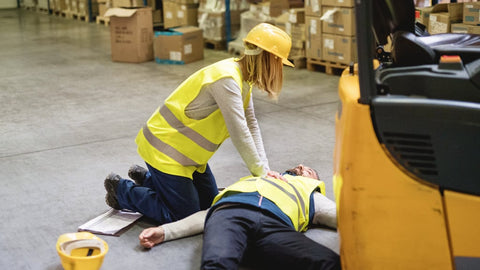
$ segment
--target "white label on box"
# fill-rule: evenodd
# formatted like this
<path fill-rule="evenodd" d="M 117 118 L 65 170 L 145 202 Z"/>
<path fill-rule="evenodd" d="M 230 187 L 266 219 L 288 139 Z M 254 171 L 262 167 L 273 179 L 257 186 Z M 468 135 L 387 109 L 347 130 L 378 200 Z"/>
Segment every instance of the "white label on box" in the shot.
<path fill-rule="evenodd" d="M 177 17 L 180 18 L 184 18 L 184 12 L 182 11 L 178 11 L 177 13 Z"/>
<path fill-rule="evenodd" d="M 432 14 L 430 15 L 430 19 L 432 22 L 436 22 L 437 20 L 437 16 Z"/>
<path fill-rule="evenodd" d="M 320 11 L 320 7 L 319 0 L 312 0 L 312 11 L 314 12 L 318 12 Z"/>
<path fill-rule="evenodd" d="M 192 45 L 193 44 L 187 44 L 185 45 L 184 46 L 184 51 L 185 55 L 190 54 L 191 54 L 193 50 Z"/>
<path fill-rule="evenodd" d="M 289 15 L 289 21 L 293 23 L 296 23 L 297 22 L 297 18 L 296 14 L 292 13 Z"/>
<path fill-rule="evenodd" d="M 167 16 L 164 16 L 168 19 L 173 19 L 173 15 L 172 12 L 168 11 L 167 11 L 165 15 Z"/>
<path fill-rule="evenodd" d="M 182 60 L 182 56 L 181 58 L 182 55 L 181 52 L 175 51 L 170 51 L 170 60 L 176 61 L 180 61 Z"/>
<path fill-rule="evenodd" d="M 469 4 L 465 4 L 467 9 L 469 9 L 473 8 L 473 5 Z"/>
<path fill-rule="evenodd" d="M 317 33 L 317 27 L 316 20 L 314 19 L 311 20 L 310 29 L 310 33 L 316 35 Z"/>
<path fill-rule="evenodd" d="M 332 39 L 326 39 L 328 38 L 324 39 L 324 47 L 328 49 L 334 49 L 334 40 Z"/>
<path fill-rule="evenodd" d="M 265 15 L 270 15 L 270 10 L 269 6 L 263 6 L 262 9 L 262 13 L 267 14 Z"/>

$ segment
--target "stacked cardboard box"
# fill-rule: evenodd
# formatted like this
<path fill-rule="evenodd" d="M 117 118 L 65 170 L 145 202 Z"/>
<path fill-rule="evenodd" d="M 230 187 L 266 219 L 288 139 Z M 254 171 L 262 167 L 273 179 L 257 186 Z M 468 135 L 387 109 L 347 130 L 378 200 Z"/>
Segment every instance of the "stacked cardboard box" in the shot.
<path fill-rule="evenodd" d="M 480 34 L 480 2 L 458 1 L 460 3 L 442 3 L 427 7 L 417 7 L 415 17 L 416 17 L 416 21 L 426 26 L 430 34 L 453 33 L 459 33 Z"/>
<path fill-rule="evenodd" d="M 198 0 L 163 0 L 163 16 L 164 28 L 169 28 L 181 26 L 197 26 L 197 20 L 199 3 Z"/>
<path fill-rule="evenodd" d="M 244 0 L 230 0 L 229 15 L 231 21 L 227 21 L 226 16 L 225 0 L 201 0 L 200 3 L 198 17 L 198 25 L 203 31 L 204 39 L 211 41 L 227 41 L 227 27 L 230 27 L 230 39 L 235 39 L 238 35 L 240 31 L 240 14 L 248 9 L 248 3 Z"/>
<path fill-rule="evenodd" d="M 472 2 L 470 3 L 464 3 L 463 14 L 463 19 L 462 23 L 452 23 L 451 28 L 451 32 L 454 33 L 480 34 L 480 2 Z"/>
<path fill-rule="evenodd" d="M 292 8 L 288 10 L 280 16 L 274 19 L 275 25 L 282 29 L 290 35 L 292 39 L 292 47 L 290 52 L 289 59 L 296 59 L 305 58 L 305 20 L 305 8 Z"/>
<path fill-rule="evenodd" d="M 262 13 L 273 18 L 276 18 L 280 16 L 286 12 L 290 9 L 295 8 L 303 8 L 304 6 L 304 1 L 302 0 L 273 0 L 269 1 L 268 0 L 264 1 L 256 1 L 256 2 L 257 7 L 260 7 Z"/>
<path fill-rule="evenodd" d="M 354 0 L 306 0 L 305 4 L 306 24 L 306 57 L 311 59 L 322 60 L 343 64 L 348 64 L 357 60 L 356 51 L 356 47 L 354 11 Z"/>
<path fill-rule="evenodd" d="M 228 52 L 237 56 L 242 55 L 244 50 L 244 44 L 243 40 L 251 29 L 260 23 L 269 21 L 270 17 L 263 12 L 262 13 L 262 8 L 255 4 L 251 4 L 248 11 L 241 13 L 240 18 L 240 30 L 238 35 L 236 39 L 228 43 Z"/>
<path fill-rule="evenodd" d="M 432 7 L 429 18 L 428 27 L 428 31 L 430 34 L 447 33 L 451 32 L 451 23 L 458 23 L 462 21 L 463 15 L 463 3 L 452 3 L 450 4 L 438 4 Z"/>

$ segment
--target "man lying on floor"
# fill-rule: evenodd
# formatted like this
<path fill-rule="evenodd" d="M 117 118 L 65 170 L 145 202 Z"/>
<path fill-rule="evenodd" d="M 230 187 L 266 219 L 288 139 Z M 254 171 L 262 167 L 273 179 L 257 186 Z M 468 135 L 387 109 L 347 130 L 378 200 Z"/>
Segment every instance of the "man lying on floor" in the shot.
<path fill-rule="evenodd" d="M 306 231 L 308 226 L 312 224 L 325 225 L 332 228 L 336 228 L 336 204 L 325 196 L 325 186 L 323 182 L 318 180 L 318 174 L 312 169 L 301 164 L 283 174 L 272 173 L 265 177 L 246 177 L 241 179 L 221 192 L 216 196 L 210 209 L 198 212 L 182 220 L 143 230 L 139 236 L 140 244 L 146 248 L 150 248 L 159 243 L 204 232 L 201 269 L 238 269 L 240 262 L 262 269 L 341 269 L 339 256 L 330 249 L 310 239 L 300 232 Z"/>

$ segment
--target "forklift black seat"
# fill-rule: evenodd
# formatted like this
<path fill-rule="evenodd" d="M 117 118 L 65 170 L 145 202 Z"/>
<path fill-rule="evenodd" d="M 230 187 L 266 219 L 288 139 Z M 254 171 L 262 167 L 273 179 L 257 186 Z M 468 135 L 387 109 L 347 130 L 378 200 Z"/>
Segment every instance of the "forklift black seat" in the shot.
<path fill-rule="evenodd" d="M 427 36 L 417 36 L 413 33 L 403 31 L 393 32 L 393 42 L 392 55 L 394 66 L 410 66 L 432 64 L 438 63 L 441 55 L 459 55 L 463 63 L 467 64 L 480 58 L 480 36 L 471 34 L 456 34 L 452 33 L 431 35 Z"/>
<path fill-rule="evenodd" d="M 372 8 L 374 9 L 373 26 L 375 34 L 377 45 L 385 45 L 388 41 L 388 36 L 392 36 L 392 40 L 393 44 L 391 53 L 394 66 L 410 66 L 432 64 L 438 63 L 441 55 L 459 55 L 463 63 L 467 64 L 475 60 L 480 58 L 480 36 L 471 34 L 451 34 L 453 33 L 431 35 L 423 31 L 416 31 L 419 25 L 415 21 L 415 8 L 414 1 L 396 0 L 373 0 Z"/>

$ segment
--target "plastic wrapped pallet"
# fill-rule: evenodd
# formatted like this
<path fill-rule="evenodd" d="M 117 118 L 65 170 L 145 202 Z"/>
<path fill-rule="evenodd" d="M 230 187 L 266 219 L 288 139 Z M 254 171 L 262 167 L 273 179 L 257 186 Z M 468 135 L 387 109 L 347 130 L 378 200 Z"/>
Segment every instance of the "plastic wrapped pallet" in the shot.
<path fill-rule="evenodd" d="M 221 0 L 201 0 L 198 13 L 198 26 L 202 29 L 205 40 L 218 41 L 226 41 L 227 37 L 227 24 L 225 16 L 226 9 L 225 6 L 225 1 Z M 230 20 L 229 24 L 231 32 L 230 38 L 234 38 L 238 36 L 240 29 L 240 14 L 244 11 L 248 9 L 249 4 L 244 0 L 230 0 Z"/>
<path fill-rule="evenodd" d="M 263 13 L 259 10 L 254 8 L 250 8 L 250 10 L 242 13 L 241 16 L 241 24 L 239 34 L 235 40 L 228 43 L 228 50 L 230 54 L 239 55 L 243 54 L 243 40 L 246 36 L 249 31 L 255 26 L 260 23 L 269 21 L 272 19 Z"/>

